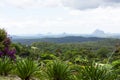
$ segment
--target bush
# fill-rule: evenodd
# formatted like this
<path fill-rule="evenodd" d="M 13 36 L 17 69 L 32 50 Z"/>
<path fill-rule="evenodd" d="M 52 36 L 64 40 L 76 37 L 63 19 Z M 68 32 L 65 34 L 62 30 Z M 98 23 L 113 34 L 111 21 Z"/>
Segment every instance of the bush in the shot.
<path fill-rule="evenodd" d="M 116 80 L 116 77 L 115 73 L 114 75 L 112 71 L 107 69 L 103 66 L 91 64 L 90 66 L 86 66 L 81 68 L 80 69 L 77 75 L 76 76 L 76 80 Z"/>
<path fill-rule="evenodd" d="M 12 62 L 9 58 L 5 57 L 4 59 L 0 59 L 0 75 L 2 75 L 7 76 L 10 71 L 12 70 L 13 66 Z"/>
<path fill-rule="evenodd" d="M 5 30 L 4 29 L 0 29 L 0 42 L 2 42 L 7 36 L 7 34 Z"/>
<path fill-rule="evenodd" d="M 30 78 L 37 70 L 38 72 L 38 66 L 35 62 L 30 59 L 23 59 L 25 60 L 21 60 L 16 63 L 16 71 L 18 76 L 23 80 L 30 80 Z"/>
<path fill-rule="evenodd" d="M 113 61 L 112 64 L 113 68 L 118 75 L 120 79 L 120 60 L 115 60 L 117 61 Z"/>
<path fill-rule="evenodd" d="M 68 65 L 60 61 L 52 61 L 54 62 L 47 66 L 46 74 L 47 73 L 49 80 L 70 80 L 71 72 L 71 71 Z"/>

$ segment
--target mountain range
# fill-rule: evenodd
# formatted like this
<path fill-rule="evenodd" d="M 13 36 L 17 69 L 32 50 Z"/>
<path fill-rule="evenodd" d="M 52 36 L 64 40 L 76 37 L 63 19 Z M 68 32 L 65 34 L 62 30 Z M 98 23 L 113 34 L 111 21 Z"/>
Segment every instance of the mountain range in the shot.
<path fill-rule="evenodd" d="M 120 40 L 120 34 L 110 33 L 105 33 L 104 31 L 97 29 L 92 33 L 90 34 L 69 34 L 65 33 L 59 34 L 42 34 L 28 35 L 20 35 L 22 36 L 13 35 L 11 36 L 13 40 L 14 39 L 30 39 L 43 38 L 58 38 L 72 36 L 77 36 L 88 37 L 92 37 L 105 38 L 119 38 Z"/>

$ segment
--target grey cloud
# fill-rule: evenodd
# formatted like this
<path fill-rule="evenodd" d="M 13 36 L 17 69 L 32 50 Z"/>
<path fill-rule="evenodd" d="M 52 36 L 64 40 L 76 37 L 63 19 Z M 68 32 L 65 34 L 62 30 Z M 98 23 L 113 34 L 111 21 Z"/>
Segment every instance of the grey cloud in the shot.
<path fill-rule="evenodd" d="M 113 7 L 117 5 L 117 7 L 119 3 L 120 5 L 120 0 L 63 0 L 63 5 L 69 7 L 82 10 L 89 9 L 97 8 L 100 7 L 104 6 L 105 7 L 109 6 Z"/>
<path fill-rule="evenodd" d="M 65 6 L 72 7 L 78 9 L 82 9 L 93 8 L 97 8 L 100 4 L 101 1 L 93 0 L 63 0 L 63 5 Z"/>
<path fill-rule="evenodd" d="M 116 3 L 120 2 L 120 0 L 104 0 L 108 2 L 112 2 Z"/>

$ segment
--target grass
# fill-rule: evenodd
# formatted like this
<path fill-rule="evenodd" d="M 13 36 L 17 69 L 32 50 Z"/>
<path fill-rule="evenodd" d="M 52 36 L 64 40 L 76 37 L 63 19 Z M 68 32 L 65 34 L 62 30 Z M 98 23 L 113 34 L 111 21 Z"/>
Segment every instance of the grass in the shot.
<path fill-rule="evenodd" d="M 0 76 L 0 80 L 21 80 L 18 76 L 12 75 L 8 75 L 10 76 Z M 39 80 L 41 79 L 33 78 L 30 80 Z"/>
<path fill-rule="evenodd" d="M 19 77 L 10 75 L 8 76 L 0 76 L 0 80 L 21 80 Z"/>

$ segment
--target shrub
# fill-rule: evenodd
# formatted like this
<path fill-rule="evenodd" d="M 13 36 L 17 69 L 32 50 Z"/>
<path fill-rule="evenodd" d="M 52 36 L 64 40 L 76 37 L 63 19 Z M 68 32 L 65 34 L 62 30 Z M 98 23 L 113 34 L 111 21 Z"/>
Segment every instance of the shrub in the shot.
<path fill-rule="evenodd" d="M 1 58 L 6 57 L 8 57 L 12 59 L 13 60 L 15 60 L 15 56 L 16 50 L 15 48 L 11 47 L 11 39 L 7 36 L 7 32 L 3 29 L 0 29 L 0 56 Z"/>
<path fill-rule="evenodd" d="M 113 68 L 118 75 L 119 79 L 120 77 L 120 60 L 115 60 L 117 61 L 113 61 L 112 64 Z"/>
<path fill-rule="evenodd" d="M 47 66 L 46 74 L 47 73 L 49 80 L 70 80 L 71 72 L 71 71 L 68 65 L 60 61 L 52 61 L 54 62 Z"/>
<path fill-rule="evenodd" d="M 112 71 L 107 69 L 103 66 L 97 65 L 96 66 L 93 64 L 89 65 L 91 66 L 87 66 L 80 68 L 80 69 L 77 75 L 76 76 L 76 80 L 116 80 L 116 75 L 112 73 Z"/>
<path fill-rule="evenodd" d="M 21 60 L 16 63 L 16 71 L 18 76 L 23 80 L 30 80 L 30 77 L 38 70 L 38 66 L 35 62 L 30 59 L 23 59 L 25 60 Z"/>
<path fill-rule="evenodd" d="M 5 30 L 4 29 L 0 29 L 0 42 L 2 42 L 7 36 L 7 34 Z"/>
<path fill-rule="evenodd" d="M 0 75 L 2 75 L 7 76 L 10 71 L 11 71 L 13 67 L 12 62 L 9 58 L 5 57 L 3 58 L 5 59 L 0 59 Z"/>

